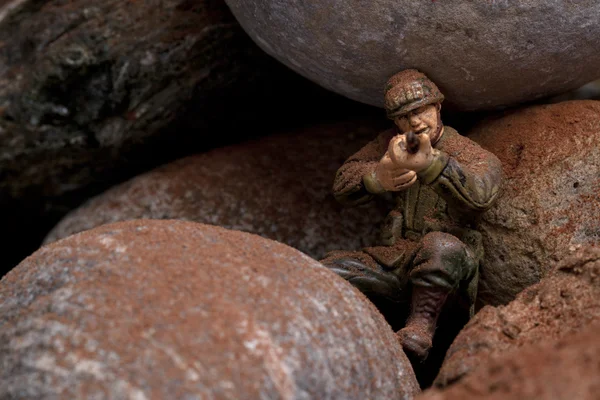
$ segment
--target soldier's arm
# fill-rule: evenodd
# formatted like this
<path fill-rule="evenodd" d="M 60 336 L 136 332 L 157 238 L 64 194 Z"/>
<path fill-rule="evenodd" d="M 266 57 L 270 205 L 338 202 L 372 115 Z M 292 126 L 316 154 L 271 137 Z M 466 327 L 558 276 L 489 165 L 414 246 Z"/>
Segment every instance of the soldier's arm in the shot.
<path fill-rule="evenodd" d="M 381 133 L 377 138 L 370 142 L 355 154 L 348 158 L 345 162 L 338 170 L 336 174 L 333 186 L 333 193 L 336 200 L 345 205 L 352 206 L 366 203 L 373 199 L 374 195 L 384 192 L 377 182 L 374 178 L 373 174 L 377 165 L 387 149 L 389 141 L 393 135 L 393 131 L 389 130 Z"/>
<path fill-rule="evenodd" d="M 421 183 L 429 185 L 448 203 L 465 212 L 480 212 L 489 208 L 495 201 L 499 193 L 502 180 L 502 164 L 496 156 L 482 148 L 471 140 L 454 131 L 444 138 L 436 148 L 440 150 L 430 167 L 418 174 Z"/>

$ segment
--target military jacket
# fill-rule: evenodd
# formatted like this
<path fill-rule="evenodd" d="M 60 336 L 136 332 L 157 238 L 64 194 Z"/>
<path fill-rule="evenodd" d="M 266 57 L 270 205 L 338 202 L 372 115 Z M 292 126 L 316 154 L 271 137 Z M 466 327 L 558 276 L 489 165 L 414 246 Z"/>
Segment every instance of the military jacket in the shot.
<path fill-rule="evenodd" d="M 417 240 L 429 231 L 444 231 L 452 234 L 475 246 L 472 229 L 478 216 L 492 205 L 499 193 L 502 179 L 502 168 L 498 158 L 452 128 L 445 126 L 443 135 L 433 147 L 439 151 L 430 167 L 418 174 L 418 179 L 409 189 L 391 193 L 394 206 L 383 227 L 381 244 L 391 246 L 400 238 Z M 349 158 L 337 172 L 333 187 L 333 193 L 337 200 L 346 205 L 357 205 L 366 203 L 379 194 L 369 190 L 369 178 L 386 151 L 390 140 L 394 135 L 394 129 L 380 133 L 378 137 Z"/>

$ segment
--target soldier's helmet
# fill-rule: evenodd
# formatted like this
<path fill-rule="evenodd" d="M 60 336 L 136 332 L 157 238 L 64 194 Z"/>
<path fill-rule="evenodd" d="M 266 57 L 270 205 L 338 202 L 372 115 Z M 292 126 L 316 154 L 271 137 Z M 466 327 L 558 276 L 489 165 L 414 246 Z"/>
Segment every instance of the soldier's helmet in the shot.
<path fill-rule="evenodd" d="M 408 69 L 395 74 L 388 81 L 385 87 L 384 100 L 385 107 L 388 118 L 393 119 L 404 115 L 411 111 L 424 105 L 432 104 L 443 101 L 444 97 L 435 84 L 419 71 L 414 69 Z"/>

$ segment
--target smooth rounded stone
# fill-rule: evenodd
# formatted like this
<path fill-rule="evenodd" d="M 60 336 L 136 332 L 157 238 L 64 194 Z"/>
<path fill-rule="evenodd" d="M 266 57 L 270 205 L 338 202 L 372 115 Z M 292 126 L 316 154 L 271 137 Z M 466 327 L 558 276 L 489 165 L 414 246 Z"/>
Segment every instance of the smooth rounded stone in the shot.
<path fill-rule="evenodd" d="M 480 366 L 472 375 L 444 390 L 431 389 L 418 396 L 417 400 L 444 400 L 481 399 L 490 400 L 499 399 L 574 400 L 593 400 L 598 398 L 598 376 L 600 376 L 600 338 L 598 334 L 600 324 L 595 324 L 576 334 L 569 334 L 558 342 L 542 345 L 534 345 L 506 355 Z"/>
<path fill-rule="evenodd" d="M 484 238 L 485 258 L 481 274 L 479 297 L 481 304 L 507 304 L 520 291 L 539 280 L 547 272 L 552 260 L 560 260 L 573 246 L 600 244 L 600 102 L 589 100 L 538 106 L 518 110 L 502 117 L 484 122 L 472 130 L 468 136 L 499 157 L 503 164 L 505 179 L 502 194 L 494 207 L 484 215 L 479 228 Z"/>
<path fill-rule="evenodd" d="M 561 2 L 544 3 L 527 1 L 516 4 L 507 1 L 479 2 L 461 1 L 457 2 L 393 0 L 362 1 L 358 0 L 327 0 L 316 3 L 298 1 L 282 3 L 274 0 L 226 0 L 239 22 L 260 47 L 292 69 L 331 90 L 362 102 L 379 106 L 383 105 L 382 91 L 387 78 L 402 69 L 417 68 L 424 72 L 438 84 L 447 97 L 449 103 L 461 110 L 485 109 L 511 105 L 574 89 L 599 77 L 600 61 L 600 26 L 597 22 L 600 15 L 600 3 L 594 0 L 581 1 L 576 4 Z"/>
<path fill-rule="evenodd" d="M 557 343 L 575 332 L 585 332 L 593 324 L 600 324 L 600 247 L 583 247 L 567 256 L 557 264 L 550 274 L 537 284 L 530 287 L 518 295 L 516 299 L 507 305 L 498 307 L 486 306 L 470 321 L 457 337 L 448 351 L 441 369 L 434 383 L 436 387 L 456 386 L 458 381 L 463 388 L 473 382 L 480 381 L 484 385 L 489 385 L 496 380 L 493 375 L 494 366 L 503 366 L 510 359 L 521 360 L 516 363 L 521 364 L 527 361 L 524 351 L 535 353 L 534 346 L 543 344 L 548 349 L 555 347 Z M 595 341 L 596 369 L 600 360 L 600 342 Z M 553 371 L 570 366 L 547 366 Z M 532 385 L 540 385 L 534 378 Z M 528 380 L 534 376 L 527 373 Z M 578 347 L 577 352 L 586 347 Z M 542 365 L 545 359 L 541 358 Z"/>
<path fill-rule="evenodd" d="M 387 213 L 382 204 L 371 204 L 364 207 L 346 208 L 337 203 L 333 197 L 331 188 L 336 171 L 348 157 L 373 138 L 384 125 L 385 119 L 355 119 L 347 122 L 323 124 L 212 151 L 183 159 L 139 176 L 100 195 L 69 214 L 47 235 L 45 243 L 109 222 L 139 218 L 191 220 L 254 233 L 285 243 L 317 259 L 321 258 L 327 251 L 339 249 L 355 249 L 374 243 L 379 234 L 378 227 Z"/>
<path fill-rule="evenodd" d="M 336 275 L 297 250 L 256 235 L 185 221 L 138 220 L 105 225 L 43 247 L 0 280 L 0 398 L 95 398 L 312 399 L 360 399 L 369 398 L 410 399 L 420 391 L 413 372 L 390 326 L 365 297 Z"/>

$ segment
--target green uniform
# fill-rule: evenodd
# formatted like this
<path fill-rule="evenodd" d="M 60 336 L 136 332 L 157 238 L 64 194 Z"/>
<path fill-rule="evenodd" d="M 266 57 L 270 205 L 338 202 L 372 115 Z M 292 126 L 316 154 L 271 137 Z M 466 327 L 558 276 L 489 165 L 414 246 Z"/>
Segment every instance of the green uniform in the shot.
<path fill-rule="evenodd" d="M 478 268 L 483 255 L 481 235 L 473 228 L 478 216 L 492 205 L 499 192 L 502 176 L 501 162 L 495 156 L 467 138 L 457 133 L 453 128 L 446 126 L 443 135 L 434 146 L 439 152 L 430 167 L 418 174 L 418 180 L 409 188 L 403 191 L 391 193 L 395 206 L 386 219 L 382 230 L 380 245 L 353 252 L 337 251 L 329 253 L 321 262 L 352 283 L 367 295 L 373 294 L 398 300 L 406 295 L 407 284 L 446 288 L 449 292 L 463 287 L 472 304 L 476 295 Z M 394 135 L 394 130 L 384 132 L 347 160 L 336 174 L 333 190 L 335 198 L 345 205 L 357 205 L 367 203 L 378 194 L 378 185 L 372 181 L 372 173 L 387 149 L 390 140 Z"/>

